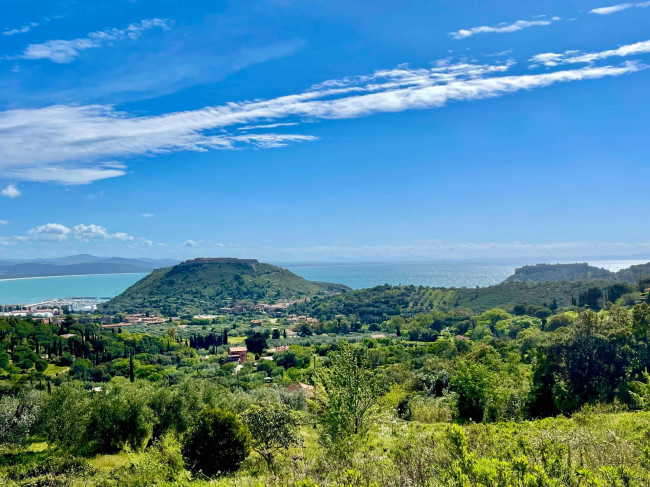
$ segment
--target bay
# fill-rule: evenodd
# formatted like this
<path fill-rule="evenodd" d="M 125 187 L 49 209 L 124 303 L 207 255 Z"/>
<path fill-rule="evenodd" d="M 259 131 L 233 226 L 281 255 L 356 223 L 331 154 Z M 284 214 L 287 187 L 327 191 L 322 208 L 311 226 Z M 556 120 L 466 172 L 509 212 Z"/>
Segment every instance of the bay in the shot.
<path fill-rule="evenodd" d="M 344 284 L 356 289 L 385 284 L 398 285 L 419 285 L 437 287 L 480 287 L 498 284 L 514 273 L 514 269 L 521 266 L 525 263 L 439 261 L 416 263 L 370 263 L 285 265 L 288 269 L 306 279 Z M 0 304 L 26 304 L 51 299 L 74 297 L 114 297 L 147 274 L 103 274 L 99 275 L 65 276 L 0 280 Z M 592 260 L 589 264 L 615 271 L 637 264 L 647 262 L 639 260 Z"/>
<path fill-rule="evenodd" d="M 105 274 L 28 278 L 0 280 L 0 304 L 28 304 L 50 299 L 73 297 L 113 297 L 122 292 L 131 285 L 146 275 L 146 273 L 138 273 L 136 274 Z"/>
<path fill-rule="evenodd" d="M 344 284 L 354 289 L 366 288 L 384 284 L 397 285 L 417 285 L 438 287 L 487 286 L 500 283 L 513 273 L 518 264 L 462 262 L 427 262 L 425 263 L 391 263 L 320 265 L 311 265 L 287 267 L 293 272 L 309 280 L 331 282 Z"/>

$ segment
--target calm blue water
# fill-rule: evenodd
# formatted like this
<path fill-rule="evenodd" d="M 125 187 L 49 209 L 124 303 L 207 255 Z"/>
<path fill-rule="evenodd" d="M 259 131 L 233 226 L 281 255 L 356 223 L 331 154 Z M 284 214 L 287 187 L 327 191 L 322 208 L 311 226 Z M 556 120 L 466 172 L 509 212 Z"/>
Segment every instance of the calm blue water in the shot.
<path fill-rule="evenodd" d="M 518 264 L 486 263 L 445 262 L 430 262 L 428 263 L 388 263 L 364 264 L 319 265 L 287 267 L 293 272 L 309 280 L 332 282 L 344 284 L 356 289 L 370 287 L 382 284 L 401 285 L 409 284 L 438 287 L 487 286 L 501 282 L 513 273 Z"/>
<path fill-rule="evenodd" d="M 454 262 L 403 263 L 356 264 L 289 266 L 290 270 L 303 277 L 310 280 L 340 283 L 345 284 L 354 289 L 370 287 L 383 284 L 400 285 L 410 284 L 437 287 L 480 287 L 498 284 L 514 273 L 515 269 L 526 264 L 521 262 L 515 263 L 485 263 L 452 261 Z M 633 265 L 648 262 L 641 260 L 593 260 L 588 263 L 594 266 L 605 268 L 614 272 Z"/>
<path fill-rule="evenodd" d="M 26 304 L 51 299 L 70 297 L 112 297 L 122 292 L 128 287 L 147 274 L 107 274 L 105 275 L 66 276 L 7 280 L 0 280 L 0 304 Z"/>
<path fill-rule="evenodd" d="M 425 263 L 389 263 L 367 264 L 315 265 L 286 266 L 293 272 L 307 279 L 345 284 L 355 289 L 385 284 L 408 284 L 441 287 L 463 287 L 487 286 L 500 283 L 514 272 L 523 263 L 430 262 Z M 11 280 L 0 280 L 0 304 L 18 304 L 31 303 L 49 299 L 72 297 L 112 297 L 120 293 L 146 274 L 114 274 L 112 275 L 99 275 L 52 277 Z M 617 260 L 588 262 L 593 265 L 614 271 L 647 261 Z"/>

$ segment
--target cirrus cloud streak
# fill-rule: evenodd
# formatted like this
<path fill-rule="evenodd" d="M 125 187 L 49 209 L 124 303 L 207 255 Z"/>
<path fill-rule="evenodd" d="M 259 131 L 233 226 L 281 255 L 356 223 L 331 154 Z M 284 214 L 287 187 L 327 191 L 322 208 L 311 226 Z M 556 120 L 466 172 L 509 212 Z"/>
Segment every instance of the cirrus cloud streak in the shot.
<path fill-rule="evenodd" d="M 603 15 L 608 15 L 633 8 L 643 8 L 650 7 L 650 0 L 645 2 L 629 3 L 623 3 L 605 7 L 597 8 L 590 10 L 590 13 L 594 14 Z"/>
<path fill-rule="evenodd" d="M 583 53 L 580 51 L 570 50 L 563 53 L 544 53 L 533 56 L 530 60 L 532 62 L 542 64 L 548 67 L 553 67 L 566 64 L 582 63 L 589 64 L 612 57 L 624 57 L 641 54 L 650 53 L 650 40 L 625 45 L 615 49 L 592 53 Z"/>
<path fill-rule="evenodd" d="M 326 81 L 304 92 L 261 101 L 247 101 L 155 116 L 133 116 L 108 105 L 59 105 L 36 109 L 22 109 L 0 112 L 0 177 L 22 180 L 79 184 L 123 175 L 128 171 L 123 162 L 116 162 L 125 158 L 179 151 L 225 150 L 246 147 L 272 148 L 298 142 L 315 141 L 317 137 L 303 134 L 240 132 L 238 128 L 252 129 L 251 124 L 264 124 L 277 127 L 331 119 L 350 119 L 384 113 L 440 108 L 452 102 L 472 101 L 502 96 L 520 91 L 538 89 L 556 84 L 612 77 L 634 73 L 646 67 L 638 63 L 630 62 L 617 66 L 595 66 L 534 74 L 504 75 L 514 63 L 509 61 L 501 64 L 439 63 L 428 69 L 414 69 L 404 66 L 367 75 Z"/>
<path fill-rule="evenodd" d="M 69 63 L 76 59 L 84 50 L 101 47 L 113 41 L 128 39 L 135 40 L 141 35 L 143 31 L 156 27 L 160 27 L 165 29 L 169 27 L 169 23 L 167 19 L 162 19 L 155 18 L 143 20 L 141 22 L 133 23 L 122 29 L 114 28 L 88 33 L 85 37 L 69 40 L 51 40 L 41 43 L 28 45 L 22 54 L 18 58 L 31 60 L 46 59 L 56 63 Z"/>
<path fill-rule="evenodd" d="M 510 33 L 520 31 L 524 29 L 536 26 L 550 26 L 553 22 L 561 20 L 559 17 L 554 17 L 549 20 L 545 19 L 539 20 L 518 20 L 512 23 L 501 23 L 496 26 L 481 26 L 468 29 L 463 29 L 449 33 L 453 38 L 458 40 L 468 38 L 478 34 L 493 33 Z"/>

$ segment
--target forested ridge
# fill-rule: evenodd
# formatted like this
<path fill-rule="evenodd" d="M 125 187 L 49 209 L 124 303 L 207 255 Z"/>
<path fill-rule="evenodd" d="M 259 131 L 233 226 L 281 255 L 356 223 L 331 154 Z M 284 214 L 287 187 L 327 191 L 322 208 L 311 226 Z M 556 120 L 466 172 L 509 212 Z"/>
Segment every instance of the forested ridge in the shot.
<path fill-rule="evenodd" d="M 320 319 L 331 319 L 337 315 L 356 315 L 363 323 L 380 322 L 392 316 L 401 315 L 408 316 L 431 310 L 447 311 L 464 308 L 478 313 L 497 307 L 510 310 L 523 306 L 536 308 L 540 314 L 549 314 L 560 309 L 588 306 L 594 309 L 599 309 L 607 302 L 615 302 L 622 299 L 621 303 L 633 304 L 639 299 L 645 284 L 633 283 L 615 283 L 599 280 L 588 281 L 523 283 L 517 282 L 506 282 L 495 286 L 471 288 L 433 288 L 421 286 L 396 286 L 384 285 L 366 289 L 357 290 L 333 296 L 316 297 L 294 305 L 288 310 L 293 313 L 303 314 Z"/>

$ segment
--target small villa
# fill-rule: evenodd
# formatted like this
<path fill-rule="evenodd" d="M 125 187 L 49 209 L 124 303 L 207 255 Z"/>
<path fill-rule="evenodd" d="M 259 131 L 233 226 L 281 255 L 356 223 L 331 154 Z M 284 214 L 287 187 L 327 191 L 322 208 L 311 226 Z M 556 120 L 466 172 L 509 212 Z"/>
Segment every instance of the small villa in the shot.
<path fill-rule="evenodd" d="M 228 361 L 232 361 L 237 362 L 241 364 L 247 360 L 248 351 L 246 346 L 239 347 L 228 347 Z"/>

